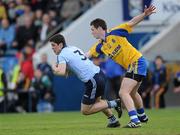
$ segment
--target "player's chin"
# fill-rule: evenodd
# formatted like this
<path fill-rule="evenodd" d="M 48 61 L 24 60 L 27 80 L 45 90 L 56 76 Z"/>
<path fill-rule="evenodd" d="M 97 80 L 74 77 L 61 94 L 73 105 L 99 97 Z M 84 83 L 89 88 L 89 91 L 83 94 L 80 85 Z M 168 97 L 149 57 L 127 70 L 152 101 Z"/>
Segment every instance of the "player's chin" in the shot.
<path fill-rule="evenodd" d="M 58 53 L 54 50 L 52 51 L 56 54 Z"/>

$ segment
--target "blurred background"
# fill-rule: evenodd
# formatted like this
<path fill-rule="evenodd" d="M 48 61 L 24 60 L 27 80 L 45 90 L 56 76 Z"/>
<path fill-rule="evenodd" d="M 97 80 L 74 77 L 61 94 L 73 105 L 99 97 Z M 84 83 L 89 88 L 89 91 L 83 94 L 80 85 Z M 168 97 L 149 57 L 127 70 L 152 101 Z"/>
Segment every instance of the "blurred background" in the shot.
<path fill-rule="evenodd" d="M 142 96 L 146 108 L 153 108 L 180 107 L 180 62 L 180 4 L 179 0 L 101 0 L 0 0 L 0 113 L 15 112 L 19 113 L 34 112 L 51 112 L 55 111 L 80 110 L 81 98 L 83 94 L 83 84 L 73 75 L 68 78 L 60 77 L 53 75 L 51 68 L 51 64 L 56 62 L 56 58 L 51 49 L 48 39 L 52 35 L 60 32 L 64 35 L 67 41 L 67 45 L 77 46 L 85 52 L 97 41 L 91 36 L 90 29 L 90 23 L 94 18 L 101 18 L 107 21 L 108 28 L 116 26 L 129 20 L 133 17 L 143 12 L 144 5 L 154 4 L 157 8 L 157 13 L 147 18 L 134 29 L 133 33 L 129 35 L 128 39 L 149 61 L 148 75 L 139 90 Z M 107 84 L 104 97 L 110 100 L 118 97 L 118 92 L 121 80 L 125 72 L 123 68 L 104 56 L 100 56 L 91 60 L 96 64 L 100 66 L 106 75 L 107 79 Z"/>

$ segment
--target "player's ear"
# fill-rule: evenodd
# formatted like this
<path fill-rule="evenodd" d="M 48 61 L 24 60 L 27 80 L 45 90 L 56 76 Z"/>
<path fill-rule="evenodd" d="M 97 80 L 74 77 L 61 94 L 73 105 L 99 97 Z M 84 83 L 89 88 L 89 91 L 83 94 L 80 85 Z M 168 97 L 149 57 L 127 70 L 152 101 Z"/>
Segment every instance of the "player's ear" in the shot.
<path fill-rule="evenodd" d="M 63 43 L 59 43 L 60 48 L 63 48 Z"/>
<path fill-rule="evenodd" d="M 103 28 L 99 26 L 97 29 L 98 30 L 102 31 L 103 29 Z"/>
<path fill-rule="evenodd" d="M 97 30 L 101 30 L 102 29 L 99 25 L 97 29 Z"/>

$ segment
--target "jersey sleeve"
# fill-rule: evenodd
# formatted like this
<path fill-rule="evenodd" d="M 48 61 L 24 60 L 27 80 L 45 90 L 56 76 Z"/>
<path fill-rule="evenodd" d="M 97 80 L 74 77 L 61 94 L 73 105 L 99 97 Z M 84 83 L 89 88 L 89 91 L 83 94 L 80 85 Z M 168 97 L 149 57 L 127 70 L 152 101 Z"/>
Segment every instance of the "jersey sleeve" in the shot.
<path fill-rule="evenodd" d="M 66 63 L 66 62 L 65 58 L 59 55 L 58 54 L 56 63 L 59 64 Z"/>
<path fill-rule="evenodd" d="M 127 24 L 129 23 L 124 23 L 122 24 L 121 24 L 111 29 L 111 31 L 116 30 L 124 30 L 128 32 L 129 33 L 131 33 L 133 30 L 134 29 Z"/>
<path fill-rule="evenodd" d="M 89 51 L 91 56 L 93 57 L 97 57 L 102 54 L 103 54 L 101 50 L 102 44 L 100 42 L 96 42 L 90 49 Z"/>
<path fill-rule="evenodd" d="M 66 52 L 63 50 L 57 57 L 57 64 L 66 63 L 70 62 L 69 61 L 68 56 L 69 56 L 68 51 Z"/>

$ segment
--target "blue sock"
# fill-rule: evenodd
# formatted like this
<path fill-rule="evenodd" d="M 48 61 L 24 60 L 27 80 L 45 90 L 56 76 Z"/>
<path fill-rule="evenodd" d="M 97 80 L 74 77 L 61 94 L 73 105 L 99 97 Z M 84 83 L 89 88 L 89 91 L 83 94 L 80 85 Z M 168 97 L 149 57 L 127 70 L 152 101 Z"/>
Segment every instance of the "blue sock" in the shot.
<path fill-rule="evenodd" d="M 108 108 L 113 108 L 117 106 L 117 104 L 115 100 L 111 100 L 113 101 L 108 101 L 107 100 Z"/>
<path fill-rule="evenodd" d="M 140 119 L 144 120 L 144 119 L 148 118 L 147 117 L 145 113 L 144 108 L 139 108 L 141 109 L 137 109 L 137 114 L 139 118 Z"/>
<path fill-rule="evenodd" d="M 109 123 L 113 123 L 117 122 L 117 120 L 115 116 L 113 115 L 108 118 L 109 119 Z"/>
<path fill-rule="evenodd" d="M 129 111 L 128 114 L 132 122 L 136 123 L 140 122 L 138 118 L 136 110 L 131 110 L 133 111 Z"/>

